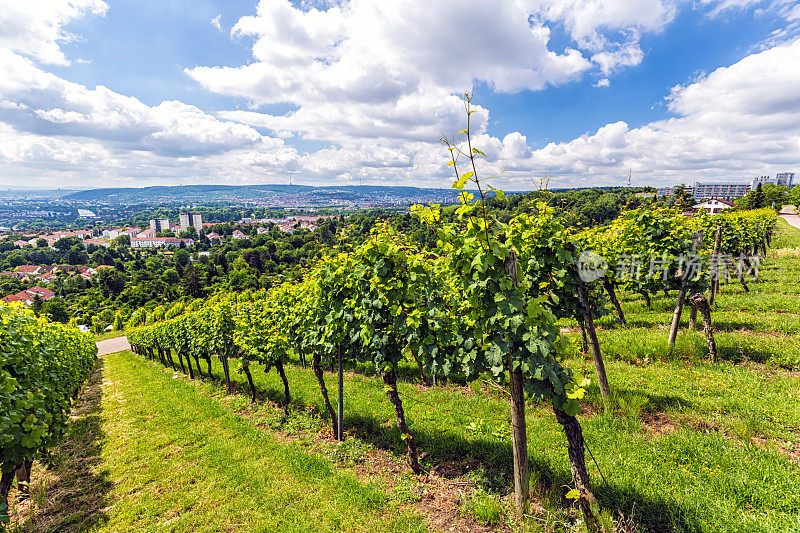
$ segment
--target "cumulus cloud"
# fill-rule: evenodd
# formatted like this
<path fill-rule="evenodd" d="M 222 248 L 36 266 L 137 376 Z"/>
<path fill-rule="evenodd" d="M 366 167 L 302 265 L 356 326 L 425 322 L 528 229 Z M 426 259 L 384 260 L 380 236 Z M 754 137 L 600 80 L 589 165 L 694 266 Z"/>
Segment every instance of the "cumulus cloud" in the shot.
<path fill-rule="evenodd" d="M 103 16 L 106 12 L 109 6 L 101 0 L 40 0 L 34 1 L 0 0 L 0 48 L 16 52 L 32 58 L 42 63 L 57 65 L 68 65 L 69 61 L 62 52 L 59 44 L 79 38 L 65 31 L 63 27 L 71 21 L 89 15 Z"/>
<path fill-rule="evenodd" d="M 65 66 L 70 64 L 59 45 L 76 37 L 63 30 L 75 18 L 104 14 L 108 5 L 98 0 L 73 0 L 49 3 L 46 9 L 0 0 L 0 170 L 5 178 L 70 179 L 85 185 L 128 185 L 140 182 L 281 182 L 291 175 L 308 183 L 373 183 L 447 186 L 452 180 L 439 139 L 463 128 L 464 112 L 459 92 L 477 83 L 479 89 L 502 93 L 532 91 L 591 77 L 597 87 L 609 87 L 616 71 L 637 66 L 645 57 L 638 42 L 643 34 L 662 32 L 675 16 L 679 0 L 487 0 L 464 7 L 463 2 L 410 0 L 301 2 L 298 8 L 287 0 L 261 0 L 254 15 L 241 18 L 230 31 L 233 39 L 252 47 L 253 61 L 237 66 L 198 66 L 185 72 L 208 91 L 248 99 L 250 110 L 224 110 L 212 115 L 195 106 L 171 99 L 154 106 L 102 86 L 88 87 L 47 72 L 48 65 Z M 489 135 L 490 110 L 477 105 L 472 120 L 475 142 L 487 155 L 481 168 L 485 175 L 501 174 L 498 183 L 509 188 L 535 187 L 534 177 L 553 175 L 561 186 L 619 184 L 630 168 L 643 182 L 688 181 L 694 177 L 728 177 L 773 172 L 795 163 L 800 149 L 800 45 L 784 37 L 769 48 L 672 90 L 666 96 L 667 108 L 674 117 L 634 128 L 619 120 L 572 140 L 534 149 L 519 131 Z M 739 9 L 769 9 L 788 20 L 800 20 L 800 9 L 790 1 L 700 0 L 712 17 Z M 554 51 L 548 29 L 556 24 L 565 31 L 572 43 Z M 291 110 L 282 114 L 263 112 L 262 105 L 281 104 Z M 220 15 L 209 22 L 222 31 Z"/>
<path fill-rule="evenodd" d="M 267 104 L 291 104 L 293 111 L 278 115 L 254 111 L 221 111 L 218 117 L 269 130 L 282 139 L 295 136 L 336 144 L 336 148 L 323 152 L 324 157 L 357 165 L 358 158 L 342 157 L 341 150 L 365 143 L 394 143 L 395 149 L 424 151 L 426 155 L 414 158 L 416 170 L 442 134 L 449 135 L 463 127 L 463 103 L 458 93 L 478 82 L 497 92 L 516 93 L 571 82 L 594 68 L 607 77 L 616 70 L 638 64 L 643 57 L 637 41 L 642 33 L 660 31 L 675 15 L 671 0 L 648 0 L 634 4 L 621 0 L 592 0 L 549 2 L 534 0 L 505 1 L 493 0 L 471 4 L 468 9 L 458 1 L 386 0 L 379 3 L 362 0 L 296 7 L 287 0 L 262 0 L 254 15 L 242 17 L 230 30 L 234 40 L 252 39 L 253 62 L 238 66 L 198 66 L 185 72 L 211 92 L 248 99 L 256 107 Z M 550 23 L 564 24 L 575 43 L 558 53 L 550 49 Z M 484 133 L 490 112 L 477 106 L 473 126 L 477 134 Z M 326 167 L 310 156 L 303 161 L 315 172 L 327 167 L 332 175 L 346 176 L 334 163 Z M 358 150 L 366 169 L 385 169 L 388 163 L 374 164 L 370 155 Z"/>
<path fill-rule="evenodd" d="M 515 12 L 515 4 L 478 3 L 466 10 L 451 2 L 424 3 L 395 0 L 377 3 L 358 0 L 324 10 L 295 8 L 286 0 L 259 2 L 256 15 L 241 18 L 231 31 L 236 38 L 253 37 L 253 63 L 236 67 L 198 67 L 186 71 L 204 87 L 217 93 L 244 97 L 258 104 L 289 103 L 297 109 L 284 115 L 241 112 L 220 113 L 221 117 L 267 128 L 284 137 L 289 131 L 307 138 L 336 142 L 351 138 L 398 138 L 430 141 L 453 129 L 461 115 L 462 102 L 454 94 L 481 80 L 499 91 L 516 91 L 571 80 L 591 65 L 576 49 L 557 54 L 547 50 L 547 31 L 542 27 L 531 28 L 523 12 Z M 463 31 L 441 30 L 446 25 Z M 485 122 L 486 112 L 481 109 L 481 117 Z"/>
<path fill-rule="evenodd" d="M 196 107 L 176 101 L 165 101 L 157 106 L 151 107 L 132 97 L 122 95 L 102 86 L 90 89 L 39 69 L 32 61 L 12 52 L 0 50 L 0 71 L 7 74 L 0 78 L 0 99 L 16 103 L 14 107 L 0 108 L 0 119 L 32 133 L 90 138 L 106 141 L 125 149 L 154 151 L 162 154 L 181 155 L 197 155 L 263 144 L 264 138 L 252 128 L 242 124 L 219 120 Z"/>

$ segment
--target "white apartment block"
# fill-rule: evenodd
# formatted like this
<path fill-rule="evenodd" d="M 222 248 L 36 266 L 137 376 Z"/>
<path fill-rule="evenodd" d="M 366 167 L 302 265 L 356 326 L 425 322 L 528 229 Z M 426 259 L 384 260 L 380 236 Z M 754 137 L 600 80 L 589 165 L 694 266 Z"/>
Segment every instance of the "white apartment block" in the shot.
<path fill-rule="evenodd" d="M 149 223 L 151 229 L 155 230 L 157 232 L 165 231 L 170 229 L 170 223 L 168 219 L 160 218 L 155 219 L 151 219 Z"/>
<path fill-rule="evenodd" d="M 712 198 L 721 198 L 725 199 L 738 198 L 744 196 L 749 192 L 757 187 L 760 182 L 763 186 L 768 184 L 792 187 L 795 174 L 791 172 L 777 173 L 774 179 L 767 176 L 762 176 L 754 178 L 748 183 L 736 182 L 702 182 L 696 181 L 690 186 L 685 186 L 686 192 L 696 199 L 701 200 Z M 664 187 L 657 190 L 657 196 L 673 196 L 676 187 Z"/>
<path fill-rule="evenodd" d="M 187 246 L 192 246 L 195 242 L 191 239 L 183 239 L 172 237 L 164 237 L 160 238 L 156 237 L 149 237 L 145 238 L 131 238 L 131 248 L 164 248 L 180 246 L 182 242 Z"/>
<path fill-rule="evenodd" d="M 197 213 L 181 213 L 179 216 L 180 227 L 181 231 L 186 231 L 189 227 L 202 228 L 202 218 L 201 214 Z"/>

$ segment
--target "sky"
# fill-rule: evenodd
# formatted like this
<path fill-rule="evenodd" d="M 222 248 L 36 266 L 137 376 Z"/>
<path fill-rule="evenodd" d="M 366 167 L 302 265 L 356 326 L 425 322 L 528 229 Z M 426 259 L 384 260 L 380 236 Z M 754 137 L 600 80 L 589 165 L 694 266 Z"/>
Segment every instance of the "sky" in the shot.
<path fill-rule="evenodd" d="M 747 181 L 754 176 L 800 171 L 800 3 L 795 0 L 365 0 L 227 0 L 0 0 L 0 187 L 85 188 L 214 183 L 234 184 L 289 183 L 315 185 L 406 185 L 448 188 L 455 179 L 441 137 L 462 141 L 466 118 L 462 97 L 465 91 L 473 93 L 472 143 L 487 155 L 478 162 L 479 175 L 508 190 L 568 187 L 675 184 L 697 181 Z"/>

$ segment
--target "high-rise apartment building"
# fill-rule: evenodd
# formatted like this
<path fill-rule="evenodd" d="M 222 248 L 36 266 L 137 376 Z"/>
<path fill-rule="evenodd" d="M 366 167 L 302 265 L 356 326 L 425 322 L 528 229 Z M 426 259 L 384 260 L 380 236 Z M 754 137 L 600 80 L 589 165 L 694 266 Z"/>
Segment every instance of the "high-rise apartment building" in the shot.
<path fill-rule="evenodd" d="M 160 218 L 151 219 L 149 223 L 151 229 L 155 230 L 157 232 L 165 231 L 170 229 L 170 223 L 168 219 Z"/>
<path fill-rule="evenodd" d="M 182 213 L 179 215 L 180 225 L 181 231 L 186 231 L 190 227 L 194 227 L 198 229 L 202 228 L 202 216 L 198 213 Z"/>
<path fill-rule="evenodd" d="M 768 176 L 762 176 L 751 179 L 751 190 L 755 189 L 760 182 L 762 186 L 769 184 L 779 186 L 785 186 L 791 188 L 793 183 L 794 173 L 788 172 L 776 174 L 775 178 L 771 178 Z"/>

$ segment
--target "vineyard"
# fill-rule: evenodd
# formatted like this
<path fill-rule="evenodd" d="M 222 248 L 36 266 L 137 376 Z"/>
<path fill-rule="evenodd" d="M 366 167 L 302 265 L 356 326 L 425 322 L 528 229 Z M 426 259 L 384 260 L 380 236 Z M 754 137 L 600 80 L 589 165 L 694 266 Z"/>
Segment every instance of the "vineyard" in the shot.
<path fill-rule="evenodd" d="M 502 524 L 507 500 L 500 497 L 513 486 L 513 455 L 507 370 L 491 371 L 490 356 L 460 345 L 460 338 L 477 338 L 475 326 L 466 327 L 469 301 L 457 298 L 462 277 L 448 275 L 448 260 L 415 251 L 398 236 L 380 232 L 370 240 L 309 272 L 305 281 L 271 290 L 223 296 L 190 306 L 175 306 L 137 315 L 127 334 L 141 356 L 205 385 L 200 389 L 176 387 L 176 381 L 146 368 L 137 371 L 152 409 L 165 410 L 164 428 L 195 408 L 197 428 L 212 419 L 229 420 L 220 436 L 248 420 L 286 435 L 299 435 L 306 448 L 331 453 L 335 465 L 361 464 L 374 450 L 404 448 L 408 458 L 410 436 L 417 450 L 422 477 L 402 477 L 389 501 L 426 501 L 413 486 L 429 487 L 430 472 L 453 470 L 454 457 L 463 478 L 478 487 L 465 505 L 485 524 Z M 762 264 L 759 281 L 746 280 L 749 293 L 735 277 L 721 283 L 712 314 L 719 362 L 712 363 L 704 333 L 689 330 L 690 309 L 682 315 L 681 328 L 670 355 L 669 330 L 677 297 L 675 288 L 652 287 L 649 300 L 622 280 L 613 280 L 627 326 L 623 326 L 602 279 L 585 283 L 612 396 L 603 400 L 589 346 L 582 346 L 579 301 L 569 315 L 548 317 L 555 323 L 554 360 L 584 384 L 578 415 L 589 457 L 590 490 L 599 503 L 601 522 L 608 523 L 617 508 L 632 516 L 642 529 L 734 530 L 790 530 L 798 504 L 793 498 L 798 469 L 791 459 L 798 420 L 789 398 L 797 388 L 798 349 L 790 340 L 800 333 L 796 301 L 798 257 L 779 257 L 788 249 L 797 249 L 800 239 L 781 221 L 771 237 L 777 250 Z M 554 522 L 575 520 L 567 494 L 575 487 L 564 429 L 553 413 L 553 402 L 529 397 L 525 406 L 533 515 L 550 516 Z M 384 285 L 395 288 L 406 271 L 416 279 L 381 301 L 389 317 L 414 310 L 402 304 L 423 297 L 432 311 L 406 328 L 385 333 L 399 348 L 377 350 L 366 342 L 382 329 L 360 328 L 364 316 L 381 325 L 363 302 L 372 289 L 358 272 L 389 256 L 404 269 L 387 270 Z M 150 508 L 145 499 L 122 497 L 120 516 L 111 528 L 144 527 L 137 509 Z M 114 382 L 123 381 L 135 359 L 117 355 L 108 359 Z M 199 430 L 178 424 L 169 435 L 147 435 L 155 443 L 178 436 L 190 442 Z M 270 439 L 250 436 L 241 452 L 267 455 Z M 339 354 L 343 363 L 344 409 L 339 411 L 336 400 Z M 344 448 L 326 448 L 325 442 L 338 434 L 338 413 L 342 413 Z M 580 280 L 568 253 L 561 254 L 567 265 L 565 287 Z M 419 522 L 384 508 L 406 530 L 415 530 Z M 219 503 L 239 520 L 255 519 L 248 510 Z M 189 405 L 209 403 L 204 396 L 228 400 L 206 412 Z M 118 481 L 127 492 L 146 490 L 123 476 Z M 525 254 L 517 254 L 518 279 L 525 279 Z M 748 214 L 755 232 L 767 212 Z M 199 527 L 190 511 L 180 527 Z M 776 311 L 784 315 L 779 335 L 772 317 Z M 280 518 L 296 524 L 304 516 L 283 513 Z M 233 394 L 220 396 L 214 383 L 223 383 Z M 400 431 L 396 402 L 400 405 L 406 431 Z M 695 225 L 684 230 L 690 248 Z M 363 529 L 378 527 L 372 519 L 364 518 Z M 241 459 L 253 476 L 261 469 Z M 360 508 L 352 510 L 367 518 L 374 511 Z M 321 490 L 336 494 L 338 481 Z M 341 313 L 342 321 L 327 318 Z"/>
<path fill-rule="evenodd" d="M 334 458 L 347 449 L 356 465 L 384 452 L 395 463 L 402 448 L 408 471 L 388 479 L 373 471 L 378 486 L 407 487 L 407 495 L 385 508 L 332 509 L 317 516 L 326 529 L 375 529 L 375 522 L 355 523 L 350 512 L 388 514 L 408 531 L 426 527 L 419 519 L 433 480 L 470 489 L 459 494 L 455 522 L 468 514 L 481 527 L 603 531 L 665 530 L 698 531 L 788 530 L 800 526 L 797 459 L 798 415 L 793 403 L 798 391 L 798 235 L 769 209 L 685 217 L 674 209 L 632 208 L 607 225 L 586 230 L 564 225 L 550 205 L 536 200 L 505 223 L 492 214 L 489 197 L 504 198 L 476 175 L 482 151 L 472 146 L 469 124 L 461 141 L 445 140 L 462 202 L 458 207 L 415 206 L 413 211 L 437 236 L 436 246 L 425 246 L 387 224 L 377 225 L 364 240 L 351 240 L 344 229 L 327 256 L 295 279 L 269 289 L 218 294 L 207 299 L 135 312 L 125 326 L 133 354 L 110 356 L 113 387 L 127 387 L 133 400 L 148 398 L 132 415 L 153 438 L 191 448 L 190 433 L 215 442 L 216 456 L 205 458 L 224 480 L 241 479 L 219 462 L 222 448 L 253 469 L 259 455 L 280 466 L 280 454 L 256 438 L 265 429 L 296 437 L 313 453 L 335 438 Z M 92 342 L 65 327 L 40 322 L 20 311 L 2 307 L 5 334 L 0 402 L 11 415 L 2 418 L 4 499 L 16 472 L 25 487 L 32 461 L 64 435 L 71 399 L 94 365 Z M 336 478 L 329 491 L 338 500 L 345 482 L 365 501 L 379 497 L 363 486 Z M 129 507 L 110 528 L 147 527 Z M 332 476 L 328 466 L 291 448 L 288 461 L 312 464 Z M 235 449 L 214 440 L 215 431 L 237 442 L 237 430 L 247 444 Z M 115 392 L 107 405 L 121 414 L 132 408 Z M 272 527 L 299 526 L 304 514 L 288 514 Z M 200 527 L 191 504 L 183 528 Z M 156 434 L 151 418 L 179 433 Z M 244 509 L 236 507 L 237 519 L 256 526 Z M 312 479 L 313 494 L 327 490 Z M 289 468 L 283 482 L 300 474 Z"/>
<path fill-rule="evenodd" d="M 16 307 L 0 306 L 2 322 L 0 365 L 0 460 L 2 466 L 2 478 L 0 482 L 0 519 L 8 512 L 8 494 L 16 474 L 21 492 L 28 492 L 31 480 L 31 469 L 33 461 L 55 445 L 67 431 L 71 405 L 78 395 L 82 384 L 94 366 L 97 349 L 92 337 L 73 328 L 35 318 L 32 313 Z"/>

